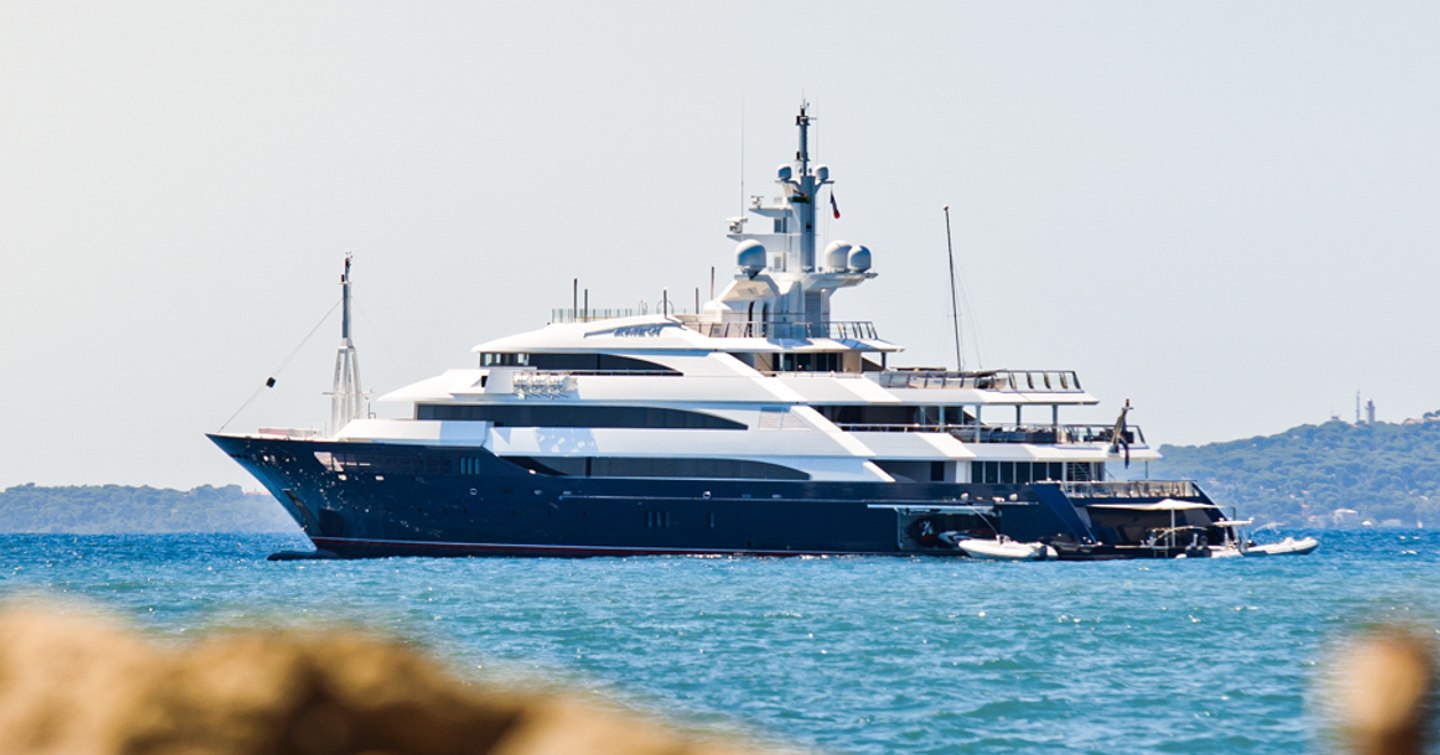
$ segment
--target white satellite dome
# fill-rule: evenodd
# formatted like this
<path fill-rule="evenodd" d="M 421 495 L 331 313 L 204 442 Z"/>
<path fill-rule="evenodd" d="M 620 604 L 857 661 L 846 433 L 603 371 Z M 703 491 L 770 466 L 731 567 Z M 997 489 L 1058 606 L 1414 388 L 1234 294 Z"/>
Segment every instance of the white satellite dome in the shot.
<path fill-rule="evenodd" d="M 829 270 L 840 271 L 847 269 L 849 254 L 853 245 L 841 240 L 836 240 L 827 245 L 824 252 L 824 267 Z"/>
<path fill-rule="evenodd" d="M 861 245 L 857 245 L 850 249 L 847 262 L 849 270 L 853 272 L 866 272 L 872 267 L 872 254 L 868 247 Z"/>
<path fill-rule="evenodd" d="M 751 240 L 746 240 L 736 246 L 736 264 L 746 273 L 752 277 L 766 267 L 767 255 L 766 249 L 759 241 Z"/>

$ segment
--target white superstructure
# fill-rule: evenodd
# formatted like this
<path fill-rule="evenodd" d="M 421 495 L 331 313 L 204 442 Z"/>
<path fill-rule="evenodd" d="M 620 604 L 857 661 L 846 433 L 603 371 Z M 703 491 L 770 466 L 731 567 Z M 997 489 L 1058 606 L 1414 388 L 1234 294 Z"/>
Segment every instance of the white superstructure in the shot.
<path fill-rule="evenodd" d="M 782 464 L 815 480 L 1016 483 L 1044 480 L 1086 483 L 1103 480 L 1106 462 L 1158 459 L 1136 427 L 1068 424 L 1061 419 L 1064 408 L 1097 404 L 1072 372 L 1049 370 L 959 371 L 890 369 L 889 356 L 902 348 L 879 337 L 872 323 L 830 320 L 830 297 L 874 277 L 872 252 L 864 246 L 835 239 L 817 253 L 815 215 L 822 188 L 833 183 L 828 166 L 812 166 L 808 152 L 809 117 L 803 107 L 796 121 L 801 139 L 795 163 L 777 169 L 778 198 L 754 197 L 749 211 L 771 226 L 763 233 L 745 233 L 746 219 L 731 219 L 729 237 L 737 241 L 735 277 L 697 314 L 592 319 L 587 310 L 559 310 L 550 326 L 477 345 L 478 367 L 453 370 L 382 396 L 381 402 L 403 402 L 413 407 L 407 420 L 355 419 L 337 435 L 342 440 L 477 446 L 499 455 L 562 459 L 577 456 L 732 459 Z M 528 426 L 516 422 L 518 407 L 610 408 L 615 423 L 575 426 L 546 421 Z M 657 424 L 624 418 L 618 412 L 651 408 L 725 419 L 727 427 L 684 427 L 681 413 Z"/>

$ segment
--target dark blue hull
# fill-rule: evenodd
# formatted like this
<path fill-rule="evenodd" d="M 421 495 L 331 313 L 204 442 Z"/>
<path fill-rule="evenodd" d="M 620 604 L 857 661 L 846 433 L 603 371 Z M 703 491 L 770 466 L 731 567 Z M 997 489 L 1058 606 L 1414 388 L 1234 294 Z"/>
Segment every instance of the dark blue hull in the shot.
<path fill-rule="evenodd" d="M 566 556 L 689 554 L 807 555 L 820 554 L 960 554 L 935 535 L 953 530 L 987 538 L 994 528 L 1017 540 L 1051 542 L 1065 558 L 1135 557 L 1153 554 L 1128 551 L 1098 537 L 1088 518 L 1054 485 L 986 485 L 918 482 L 868 483 L 730 479 L 600 478 L 543 474 L 479 449 L 256 438 L 211 435 L 212 440 L 256 477 L 280 502 L 318 548 L 342 557 L 485 555 Z M 372 462 L 344 468 L 325 459 L 362 451 Z M 988 509 L 982 517 L 972 509 L 980 502 Z"/>

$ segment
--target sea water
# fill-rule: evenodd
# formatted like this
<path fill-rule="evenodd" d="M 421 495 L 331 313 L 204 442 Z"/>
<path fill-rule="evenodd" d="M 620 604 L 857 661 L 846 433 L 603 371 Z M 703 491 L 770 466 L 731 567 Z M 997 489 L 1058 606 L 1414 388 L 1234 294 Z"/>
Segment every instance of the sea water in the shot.
<path fill-rule="evenodd" d="M 272 551 L 307 547 L 299 536 L 0 536 L 0 598 L 43 596 L 82 600 L 128 618 L 159 637 L 187 637 L 215 627 L 315 624 L 358 625 L 417 642 L 463 674 L 505 685 L 557 685 L 610 699 L 703 731 L 740 732 L 751 740 L 811 750 L 854 753 L 1035 751 L 1280 752 L 1332 749 L 1321 683 L 1349 640 L 1368 625 L 1398 624 L 1434 634 L 1440 626 L 1440 532 L 1371 530 L 1321 533 L 1322 549 L 1308 557 L 1073 563 L 996 563 L 944 558 L 831 557 L 796 558 L 399 559 L 267 562 Z"/>

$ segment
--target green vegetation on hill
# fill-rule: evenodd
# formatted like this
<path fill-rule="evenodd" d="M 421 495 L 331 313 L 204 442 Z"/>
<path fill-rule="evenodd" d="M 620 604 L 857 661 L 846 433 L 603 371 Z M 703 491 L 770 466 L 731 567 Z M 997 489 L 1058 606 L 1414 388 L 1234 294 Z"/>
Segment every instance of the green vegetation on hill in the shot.
<path fill-rule="evenodd" d="M 1239 506 L 1241 515 L 1298 525 L 1329 526 L 1336 524 L 1335 509 L 1354 509 L 1360 518 L 1378 524 L 1392 519 L 1407 527 L 1440 521 L 1440 422 L 1351 425 L 1337 420 L 1318 425 L 1303 425 L 1276 435 L 1197 446 L 1161 446 L 1165 460 L 1150 464 L 1150 477 L 1196 479 L 1219 504 Z"/>
<path fill-rule="evenodd" d="M 186 491 L 113 485 L 97 486 L 45 487 L 28 484 L 0 490 L 0 532 L 23 533 L 66 533 L 89 534 L 115 533 L 234 532 L 248 533 L 293 531 L 296 526 L 269 494 L 247 494 L 237 485 L 223 487 L 203 486 Z"/>
<path fill-rule="evenodd" d="M 1322 526 L 1357 523 L 1333 516 L 1337 509 L 1355 509 L 1358 519 L 1381 524 L 1394 519 L 1404 526 L 1440 522 L 1440 421 L 1406 424 L 1349 424 L 1334 420 L 1320 425 L 1303 425 L 1276 435 L 1196 446 L 1161 446 L 1166 459 L 1149 464 L 1151 478 L 1194 479 L 1221 505 L 1238 507 L 1242 516 L 1297 525 Z M 41 487 L 29 484 L 0 491 L 0 532 L 133 533 L 202 532 L 291 532 L 296 526 L 269 494 L 244 493 L 238 486 L 201 486 L 188 491 L 122 486 Z M 1425 416 L 1440 418 L 1440 411 Z"/>

